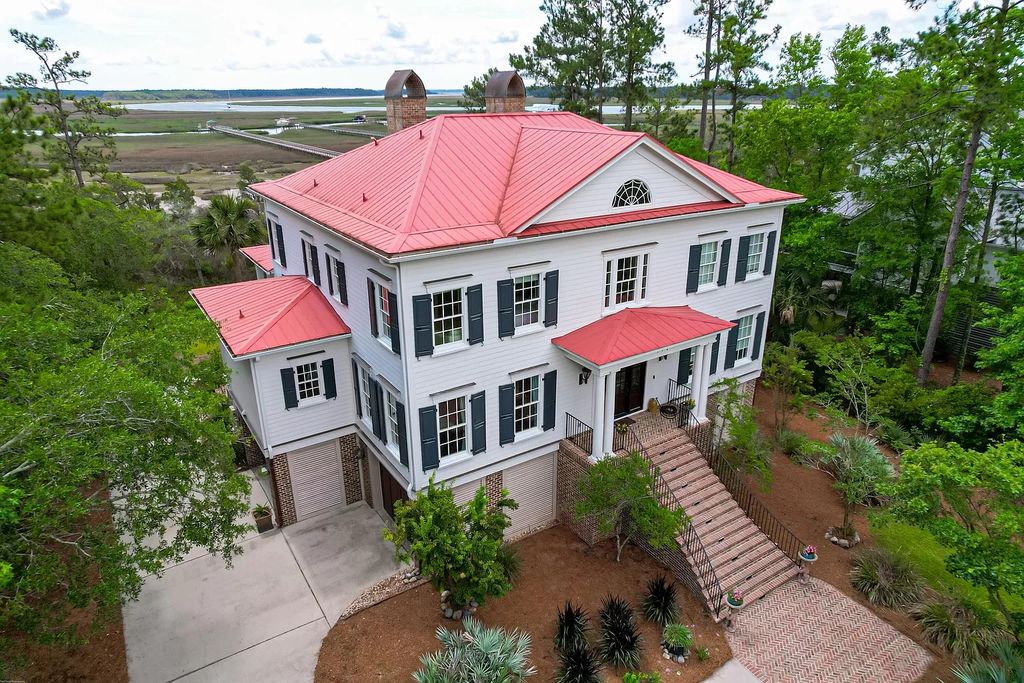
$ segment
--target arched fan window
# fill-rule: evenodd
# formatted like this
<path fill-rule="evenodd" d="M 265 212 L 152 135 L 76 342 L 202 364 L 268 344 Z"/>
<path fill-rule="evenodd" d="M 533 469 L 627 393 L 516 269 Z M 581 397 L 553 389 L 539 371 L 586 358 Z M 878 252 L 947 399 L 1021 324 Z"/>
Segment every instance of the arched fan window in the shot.
<path fill-rule="evenodd" d="M 639 179 L 632 179 L 625 182 L 617 191 L 614 196 L 612 206 L 615 208 L 640 204 L 647 204 L 651 202 L 651 194 L 648 185 Z"/>

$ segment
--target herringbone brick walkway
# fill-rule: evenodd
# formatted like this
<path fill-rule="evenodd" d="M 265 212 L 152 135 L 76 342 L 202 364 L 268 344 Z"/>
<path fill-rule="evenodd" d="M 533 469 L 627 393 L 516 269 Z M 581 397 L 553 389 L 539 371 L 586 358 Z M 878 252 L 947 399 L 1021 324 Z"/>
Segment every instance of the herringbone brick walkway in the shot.
<path fill-rule="evenodd" d="M 930 657 L 922 648 L 861 605 L 855 602 L 824 581 L 812 578 L 806 586 L 793 580 L 741 610 L 734 630 L 727 638 L 735 657 L 765 683 L 837 683 L 842 682 L 909 683 L 921 677 L 929 666 Z"/>

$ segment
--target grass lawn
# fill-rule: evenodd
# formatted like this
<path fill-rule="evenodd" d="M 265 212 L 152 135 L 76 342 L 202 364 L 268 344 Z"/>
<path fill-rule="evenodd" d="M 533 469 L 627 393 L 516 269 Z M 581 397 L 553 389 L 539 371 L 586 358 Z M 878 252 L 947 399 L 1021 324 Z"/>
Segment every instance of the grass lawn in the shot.
<path fill-rule="evenodd" d="M 655 561 L 631 544 L 623 552 L 622 561 L 616 564 L 613 540 L 589 547 L 564 526 L 558 526 L 528 537 L 515 545 L 522 560 L 522 575 L 509 595 L 488 601 L 476 614 L 485 625 L 524 630 L 532 636 L 531 662 L 538 670 L 533 680 L 540 682 L 553 681 L 558 662 L 553 643 L 557 608 L 569 599 L 584 607 L 591 617 L 590 643 L 595 644 L 598 635 L 597 616 L 603 599 L 611 593 L 623 597 L 637 609 L 650 578 L 667 573 Z M 420 655 L 440 649 L 435 633 L 439 625 L 454 630 L 459 624 L 440 616 L 438 592 L 429 584 L 408 591 L 338 622 L 323 641 L 315 676 L 317 683 L 360 681 L 408 681 L 419 666 Z M 664 681 L 701 682 L 732 656 L 722 628 L 703 613 L 701 606 L 682 585 L 678 585 L 681 623 L 694 625 L 695 647 L 707 647 L 711 658 L 700 663 L 695 656 L 680 666 L 662 659 L 660 647 L 661 630 L 637 614 L 644 641 L 642 671 L 658 671 Z M 624 672 L 605 668 L 602 680 L 620 682 Z"/>

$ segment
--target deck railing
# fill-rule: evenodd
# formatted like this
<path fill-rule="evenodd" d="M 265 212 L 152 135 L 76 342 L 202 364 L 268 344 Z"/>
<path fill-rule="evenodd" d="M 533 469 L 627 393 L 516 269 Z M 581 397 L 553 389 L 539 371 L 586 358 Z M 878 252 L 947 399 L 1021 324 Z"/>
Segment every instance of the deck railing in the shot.
<path fill-rule="evenodd" d="M 565 423 L 566 439 L 582 450 L 589 456 L 593 451 L 593 428 L 569 413 L 567 412 L 565 416 Z"/>
<path fill-rule="evenodd" d="M 691 397 L 692 390 L 690 385 L 685 383 L 679 383 L 675 380 L 669 377 L 669 387 L 667 403 L 674 404 L 678 404 Z"/>

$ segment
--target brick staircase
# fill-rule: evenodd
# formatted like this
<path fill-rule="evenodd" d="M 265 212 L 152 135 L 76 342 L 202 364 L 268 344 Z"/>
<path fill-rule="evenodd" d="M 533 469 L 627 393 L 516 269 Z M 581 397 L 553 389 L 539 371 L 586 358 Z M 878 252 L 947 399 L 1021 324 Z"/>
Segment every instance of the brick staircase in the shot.
<path fill-rule="evenodd" d="M 665 484 L 686 512 L 710 562 L 722 591 L 742 590 L 746 604 L 754 602 L 798 575 L 798 567 L 744 512 L 683 429 L 672 429 L 645 436 L 643 445 L 646 455 L 658 469 Z M 716 613 L 711 603 L 714 586 L 701 585 L 701 589 L 715 619 L 723 618 L 725 610 Z M 698 558 L 691 557 L 681 535 L 678 540 L 688 563 L 692 566 L 698 565 Z"/>

